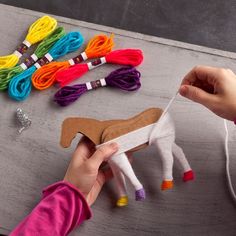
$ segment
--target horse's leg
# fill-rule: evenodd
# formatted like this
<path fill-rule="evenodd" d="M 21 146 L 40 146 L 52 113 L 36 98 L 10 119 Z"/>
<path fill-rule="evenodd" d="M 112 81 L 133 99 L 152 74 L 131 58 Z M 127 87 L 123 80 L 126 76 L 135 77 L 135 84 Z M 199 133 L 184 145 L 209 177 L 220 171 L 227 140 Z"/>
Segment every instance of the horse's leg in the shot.
<path fill-rule="evenodd" d="M 155 144 L 160 154 L 160 156 L 162 160 L 163 170 L 163 181 L 161 187 L 162 191 L 163 190 L 169 189 L 173 187 L 173 162 L 172 147 L 174 140 L 174 135 L 169 134 L 171 135 L 157 139 L 154 140 L 153 144 Z"/>
<path fill-rule="evenodd" d="M 134 187 L 136 191 L 135 192 L 136 201 L 145 199 L 145 192 L 142 185 L 136 176 L 130 163 L 125 153 L 120 153 L 122 154 L 115 155 L 110 158 L 109 163 L 110 163 L 118 167 L 121 172 L 126 176 Z"/>
<path fill-rule="evenodd" d="M 194 174 L 188 162 L 182 149 L 174 142 L 172 148 L 173 154 L 174 156 L 178 161 L 182 167 L 184 173 L 183 176 L 183 180 L 184 182 L 195 179 L 194 178 Z"/>
<path fill-rule="evenodd" d="M 119 197 L 116 203 L 116 205 L 120 207 L 128 205 L 128 198 L 127 194 L 126 185 L 125 179 L 123 174 L 117 166 L 111 161 L 110 160 L 109 165 L 113 173 L 115 182 L 117 189 L 118 195 Z"/>

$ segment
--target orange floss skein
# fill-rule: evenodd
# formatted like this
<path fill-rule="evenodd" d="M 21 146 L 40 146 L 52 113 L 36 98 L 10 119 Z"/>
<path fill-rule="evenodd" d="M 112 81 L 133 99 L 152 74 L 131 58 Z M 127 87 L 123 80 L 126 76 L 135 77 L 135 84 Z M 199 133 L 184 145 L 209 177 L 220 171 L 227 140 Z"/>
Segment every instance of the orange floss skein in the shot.
<path fill-rule="evenodd" d="M 53 62 L 43 66 L 34 73 L 32 77 L 32 83 L 35 88 L 39 90 L 43 90 L 49 88 L 55 81 L 55 76 L 57 72 L 63 69 L 69 68 L 72 64 L 73 65 L 77 64 L 88 59 L 100 57 L 104 56 L 111 51 L 114 46 L 114 42 L 113 39 L 114 35 L 112 33 L 110 37 L 106 35 L 97 35 L 90 40 L 84 52 L 83 52 L 77 56 L 67 61 L 61 62 Z"/>

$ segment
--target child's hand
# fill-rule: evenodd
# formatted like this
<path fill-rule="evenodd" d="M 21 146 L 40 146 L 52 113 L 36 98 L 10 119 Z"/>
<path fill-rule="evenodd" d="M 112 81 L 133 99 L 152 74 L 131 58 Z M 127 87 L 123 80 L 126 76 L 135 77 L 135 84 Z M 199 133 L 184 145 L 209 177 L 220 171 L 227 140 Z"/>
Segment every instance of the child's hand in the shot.
<path fill-rule="evenodd" d="M 217 68 L 205 66 L 197 66 L 190 71 L 184 78 L 181 85 L 179 91 L 181 95 L 205 106 L 213 112 L 219 116 L 225 118 L 229 120 L 235 120 L 236 116 L 236 76 L 231 70 L 227 69 Z"/>
<path fill-rule="evenodd" d="M 118 149 L 117 144 L 113 143 L 114 144 L 105 145 L 96 150 L 92 142 L 86 138 L 82 138 L 82 141 L 78 145 L 75 151 L 66 173 L 64 180 L 72 184 L 78 188 L 82 193 L 85 197 L 89 205 L 92 205 L 95 201 L 102 187 L 106 180 L 112 176 L 111 171 L 106 171 L 99 170 L 100 165 L 115 153 Z"/>

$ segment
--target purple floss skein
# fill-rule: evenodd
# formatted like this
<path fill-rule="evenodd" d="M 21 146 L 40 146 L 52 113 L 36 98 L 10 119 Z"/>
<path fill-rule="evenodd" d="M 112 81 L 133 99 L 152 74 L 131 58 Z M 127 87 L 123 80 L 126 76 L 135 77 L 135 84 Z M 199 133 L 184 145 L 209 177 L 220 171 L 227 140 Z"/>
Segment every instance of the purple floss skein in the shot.
<path fill-rule="evenodd" d="M 141 74 L 135 67 L 122 67 L 112 72 L 106 77 L 104 78 L 105 80 L 106 85 L 102 85 L 101 80 L 98 80 L 83 84 L 78 84 L 71 86 L 66 86 L 62 88 L 58 91 L 56 93 L 54 96 L 54 101 L 60 105 L 61 106 L 66 106 L 77 100 L 81 95 L 92 89 L 95 89 L 99 87 L 107 86 L 119 88 L 119 89 L 127 91 L 133 91 L 138 90 L 141 86 L 140 80 Z M 87 85 L 88 83 L 91 87 L 89 90 Z"/>
<path fill-rule="evenodd" d="M 141 86 L 140 80 L 141 74 L 135 67 L 123 67 L 111 72 L 106 78 L 105 76 L 106 84 L 111 87 L 115 87 L 126 91 L 133 91 L 139 89 Z"/>

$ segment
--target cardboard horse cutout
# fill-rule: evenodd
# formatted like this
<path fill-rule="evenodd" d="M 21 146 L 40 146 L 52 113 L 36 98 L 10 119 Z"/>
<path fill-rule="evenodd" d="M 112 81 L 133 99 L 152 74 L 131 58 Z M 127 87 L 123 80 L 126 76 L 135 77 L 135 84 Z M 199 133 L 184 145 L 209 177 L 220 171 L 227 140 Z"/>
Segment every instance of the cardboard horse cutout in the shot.
<path fill-rule="evenodd" d="M 126 120 L 108 120 L 102 121 L 86 118 L 79 118 L 77 117 L 65 119 L 62 126 L 61 141 L 61 147 L 69 147 L 72 141 L 78 133 L 80 133 L 87 137 L 97 146 L 113 141 L 117 142 L 119 146 L 119 151 L 110 158 L 108 162 L 112 170 L 117 185 L 118 195 L 117 206 L 124 206 L 128 204 L 128 200 L 124 175 L 129 179 L 135 190 L 135 196 L 136 200 L 141 200 L 145 199 L 145 191 L 141 183 L 136 176 L 130 163 L 127 157 L 127 153 L 131 152 L 132 153 L 148 146 L 149 145 L 155 145 L 159 153 L 162 160 L 163 170 L 163 179 L 161 187 L 162 191 L 173 187 L 173 165 L 174 157 L 181 164 L 183 171 L 183 181 L 192 180 L 194 177 L 193 172 L 182 150 L 175 142 L 175 129 L 173 121 L 168 113 L 163 114 L 163 110 L 158 108 L 150 108 L 131 118 Z"/>

